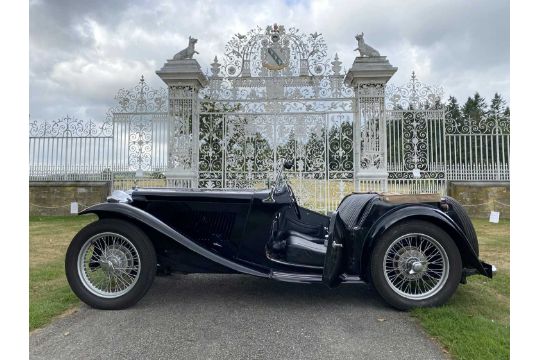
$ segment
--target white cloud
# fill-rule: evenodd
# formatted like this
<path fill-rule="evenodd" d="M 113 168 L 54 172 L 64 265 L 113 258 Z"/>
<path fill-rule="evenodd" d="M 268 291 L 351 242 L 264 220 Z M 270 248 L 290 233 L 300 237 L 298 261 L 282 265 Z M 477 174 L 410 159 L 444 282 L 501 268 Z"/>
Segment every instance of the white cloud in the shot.
<path fill-rule="evenodd" d="M 137 81 L 141 74 L 148 73 L 152 71 L 150 64 L 146 64 L 136 61 L 121 59 L 109 59 L 101 58 L 95 61 L 90 61 L 81 57 L 72 60 L 56 64 L 51 72 L 50 79 L 63 87 L 70 93 L 77 92 L 83 97 L 92 101 L 96 100 L 103 101 L 110 97 L 107 94 L 110 90 L 122 83 L 130 83 L 134 80 L 126 81 L 120 79 L 133 79 Z"/>
<path fill-rule="evenodd" d="M 355 34 L 363 31 L 369 44 L 380 50 L 399 70 L 392 81 L 399 83 L 406 82 L 414 69 L 422 82 L 444 86 L 446 94 L 456 95 L 461 102 L 476 90 L 489 99 L 496 90 L 509 98 L 509 2 L 484 0 L 471 2 L 466 0 L 412 2 L 380 0 L 376 1 L 231 1 L 162 1 L 151 3 L 140 1 L 129 2 L 100 0 L 91 2 L 67 0 L 49 3 L 33 1 L 30 5 L 30 112 L 36 118 L 55 118 L 71 112 L 94 118 L 104 117 L 107 107 L 114 105 L 114 96 L 119 88 L 134 86 L 143 73 L 152 86 L 162 86 L 161 81 L 153 74 L 165 61 L 185 46 L 189 35 L 197 37 L 198 60 L 205 70 L 216 55 L 223 54 L 226 42 L 236 33 L 244 33 L 253 27 L 277 23 L 299 28 L 307 33 L 322 32 L 328 44 L 330 57 L 338 52 L 345 68 L 350 67 L 354 59 Z"/>

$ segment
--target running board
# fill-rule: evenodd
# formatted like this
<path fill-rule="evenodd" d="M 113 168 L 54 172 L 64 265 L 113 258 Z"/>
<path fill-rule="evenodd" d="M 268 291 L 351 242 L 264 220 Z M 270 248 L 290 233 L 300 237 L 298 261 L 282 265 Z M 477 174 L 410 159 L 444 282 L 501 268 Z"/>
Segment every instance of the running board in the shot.
<path fill-rule="evenodd" d="M 307 274 L 291 273 L 272 271 L 270 274 L 270 278 L 275 280 L 287 282 L 300 283 L 322 283 L 322 275 L 318 274 Z M 342 274 L 341 277 L 343 283 L 365 283 L 359 276 L 353 275 Z"/>

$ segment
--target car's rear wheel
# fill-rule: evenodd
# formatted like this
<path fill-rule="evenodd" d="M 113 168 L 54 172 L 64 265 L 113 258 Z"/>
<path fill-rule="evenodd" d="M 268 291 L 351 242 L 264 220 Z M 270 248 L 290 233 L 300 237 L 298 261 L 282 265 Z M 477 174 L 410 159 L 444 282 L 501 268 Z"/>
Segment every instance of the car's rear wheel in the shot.
<path fill-rule="evenodd" d="M 156 271 L 156 255 L 152 244 L 144 232 L 134 225 L 126 221 L 115 219 L 104 219 L 90 224 L 81 230 L 74 238 L 68 248 L 65 265 L 66 275 L 70 286 L 76 295 L 84 302 L 93 307 L 101 309 L 122 309 L 133 305 L 143 297 L 152 284 Z"/>
<path fill-rule="evenodd" d="M 460 281 L 462 269 L 462 264 L 459 251 L 450 236 L 443 230 L 434 224 L 423 221 L 407 221 L 398 224 L 386 231 L 378 241 L 371 254 L 371 278 L 375 288 L 385 301 L 397 309 L 405 310 L 416 307 L 425 307 L 441 305 L 453 295 Z"/>

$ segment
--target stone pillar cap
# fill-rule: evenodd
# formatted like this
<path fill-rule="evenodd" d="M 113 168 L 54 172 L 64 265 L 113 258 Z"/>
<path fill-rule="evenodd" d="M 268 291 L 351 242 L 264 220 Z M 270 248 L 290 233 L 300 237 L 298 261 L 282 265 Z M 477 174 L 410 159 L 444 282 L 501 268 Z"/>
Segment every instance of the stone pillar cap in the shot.
<path fill-rule="evenodd" d="M 373 57 L 356 57 L 352 67 L 347 73 L 344 80 L 345 84 L 352 86 L 356 85 L 358 83 L 387 83 L 388 81 L 399 68 L 392 66 L 386 58 L 386 56 L 375 56 Z"/>
<path fill-rule="evenodd" d="M 156 73 L 168 86 L 173 85 L 190 85 L 199 88 L 206 86 L 209 81 L 202 71 L 200 66 L 196 59 L 181 59 L 179 60 L 167 60 L 167 61 L 160 70 L 156 71 Z"/>

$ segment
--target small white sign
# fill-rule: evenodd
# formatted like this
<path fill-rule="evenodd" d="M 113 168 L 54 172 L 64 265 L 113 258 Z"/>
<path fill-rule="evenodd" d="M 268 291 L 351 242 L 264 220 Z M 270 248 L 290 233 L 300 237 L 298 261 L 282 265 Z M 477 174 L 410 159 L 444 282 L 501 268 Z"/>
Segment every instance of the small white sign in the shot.
<path fill-rule="evenodd" d="M 499 219 L 500 213 L 496 211 L 491 211 L 489 218 L 489 222 L 495 223 L 499 223 Z"/>
<path fill-rule="evenodd" d="M 78 202 L 71 202 L 70 209 L 70 213 L 73 214 L 78 214 Z"/>

